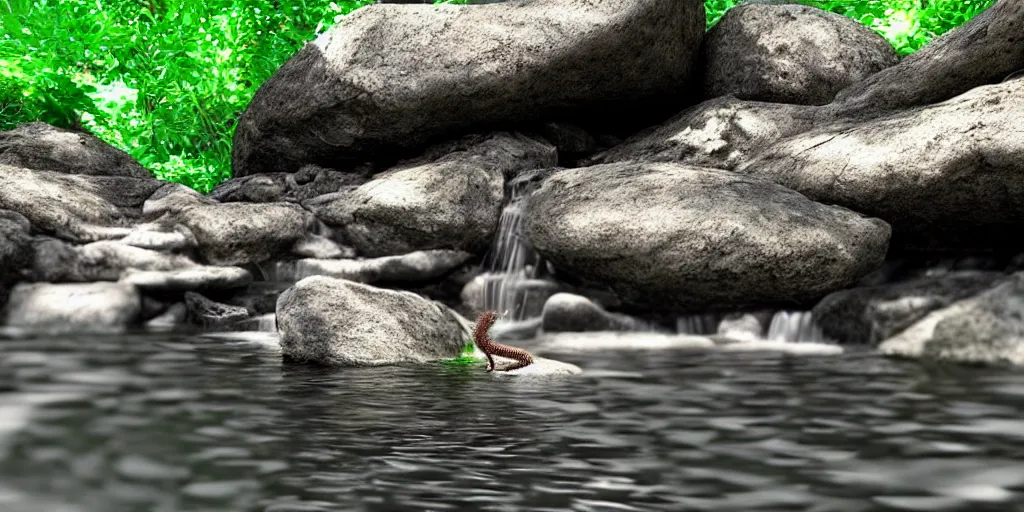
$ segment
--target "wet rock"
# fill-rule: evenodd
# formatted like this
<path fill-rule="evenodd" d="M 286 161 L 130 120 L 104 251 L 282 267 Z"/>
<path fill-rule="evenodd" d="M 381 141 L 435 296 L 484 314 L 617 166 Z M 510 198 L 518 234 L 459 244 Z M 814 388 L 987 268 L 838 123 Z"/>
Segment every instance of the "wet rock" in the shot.
<path fill-rule="evenodd" d="M 932 311 L 946 307 L 958 301 L 980 293 L 1008 277 L 1004 273 L 963 271 L 888 284 L 843 290 L 828 295 L 814 307 L 813 312 L 815 319 L 826 335 L 842 343 L 876 345 L 906 329 Z"/>
<path fill-rule="evenodd" d="M 719 336 L 739 341 L 764 340 L 766 332 L 765 326 L 771 317 L 770 311 L 768 314 L 741 313 L 737 313 L 725 315 L 719 323 L 715 333 Z"/>
<path fill-rule="evenodd" d="M 250 284 L 243 290 L 237 291 L 223 301 L 228 305 L 244 307 L 253 316 L 275 313 L 277 301 L 283 292 L 290 287 L 290 283 L 278 282 L 257 281 Z"/>
<path fill-rule="evenodd" d="M 841 89 L 897 63 L 898 57 L 892 45 L 880 35 L 849 17 L 805 5 L 745 5 L 729 9 L 717 24 L 708 32 L 705 42 L 706 62 L 705 95 L 710 98 L 727 95 L 749 100 L 807 105 L 823 105 L 829 103 Z"/>
<path fill-rule="evenodd" d="M 337 191 L 344 188 L 363 184 L 368 178 L 361 173 L 343 172 L 307 164 L 294 173 L 279 172 L 233 178 L 220 183 L 209 194 L 210 198 L 223 202 L 299 202 Z"/>
<path fill-rule="evenodd" d="M 170 329 L 185 324 L 188 316 L 188 311 L 186 305 L 182 302 L 178 302 L 171 305 L 161 314 L 146 321 L 144 325 L 147 329 L 162 330 Z"/>
<path fill-rule="evenodd" d="M 702 103 L 684 111 L 662 124 L 639 133 L 617 146 L 594 157 L 592 163 L 608 163 L 630 161 L 674 162 L 725 169 L 734 169 L 782 138 L 805 132 L 814 126 L 820 114 L 820 107 L 746 101 L 730 97 L 722 97 Z"/>
<path fill-rule="evenodd" d="M 75 284 L 24 283 L 16 285 L 12 290 L 9 301 L 4 311 L 5 326 L 36 332 L 100 332 L 119 331 L 139 322 L 141 311 L 141 298 L 137 288 L 125 284 L 106 282 Z"/>
<path fill-rule="evenodd" d="M 370 157 L 423 147 L 428 142 L 494 125 L 540 120 L 558 111 L 603 109 L 611 114 L 635 112 L 639 101 L 678 95 L 695 74 L 706 23 L 701 3 L 672 0 L 611 0 L 597 3 L 587 0 L 541 0 L 525 3 L 512 2 L 480 7 L 455 7 L 371 5 L 348 16 L 294 56 L 261 86 L 238 122 L 233 145 L 232 169 L 234 177 L 269 172 L 292 172 L 307 163 L 359 162 Z"/>
<path fill-rule="evenodd" d="M 188 320 L 205 328 L 224 328 L 247 319 L 251 316 L 247 309 L 243 307 L 228 305 L 211 300 L 195 292 L 185 292 L 184 297 Z"/>
<path fill-rule="evenodd" d="M 155 271 L 143 271 L 127 270 L 122 276 L 119 282 L 136 286 L 148 292 L 172 292 L 193 291 L 200 292 L 237 289 L 245 287 L 252 282 L 254 276 L 248 271 L 238 267 L 222 267 L 201 265 L 177 270 Z"/>
<path fill-rule="evenodd" d="M 321 276 L 302 279 L 280 297 L 277 307 L 277 318 L 283 354 L 293 361 L 346 366 L 376 366 L 426 362 L 443 358 L 458 357 L 467 335 L 449 310 L 443 306 L 411 293 L 381 289 L 359 283 Z"/>
<path fill-rule="evenodd" d="M 327 259 L 354 258 L 356 254 L 354 249 L 340 245 L 334 241 L 323 236 L 312 234 L 307 234 L 295 244 L 291 251 L 292 254 L 304 258 Z"/>
<path fill-rule="evenodd" d="M 947 307 L 932 312 L 902 332 L 882 342 L 878 348 L 881 353 L 892 356 L 915 358 L 923 358 L 971 364 L 1005 364 L 1024 365 L 1024 274 L 1018 272 L 1005 282 L 973 297 L 956 302 Z"/>
<path fill-rule="evenodd" d="M 278 277 L 296 281 L 309 276 L 322 275 L 364 283 L 402 283 L 409 284 L 429 282 L 438 280 L 460 267 L 470 260 L 474 255 L 462 251 L 440 250 L 418 251 L 402 255 L 358 260 L 352 259 L 305 259 L 279 265 Z"/>
<path fill-rule="evenodd" d="M 839 93 L 830 109 L 833 115 L 864 119 L 915 107 L 945 101 L 982 85 L 999 83 L 1012 73 L 1024 68 L 1024 38 L 1020 37 L 1024 10 L 1024 3 L 1000 0 L 966 23 L 941 35 L 919 50 L 903 58 L 899 63 L 848 87 Z M 900 140 L 912 141 L 915 135 L 908 134 Z"/>
<path fill-rule="evenodd" d="M 777 142 L 772 148 L 737 168 L 740 173 L 774 181 L 795 190 L 818 202 L 841 205 L 889 222 L 893 228 L 893 245 L 904 249 L 991 248 L 1024 247 L 1024 239 L 1007 240 L 1005 234 L 1024 228 L 1024 184 L 1019 177 L 1024 173 L 1024 137 L 1020 137 L 1020 119 L 1024 117 L 1024 88 L 1010 82 L 978 88 L 944 103 L 853 125 L 846 124 L 827 126 Z"/>
<path fill-rule="evenodd" d="M 172 215 L 166 222 L 182 224 L 193 233 L 198 243 L 197 254 L 203 262 L 215 265 L 238 265 L 264 262 L 286 253 L 311 230 L 314 222 L 313 216 L 299 206 L 289 203 L 222 203 L 187 207 Z"/>
<path fill-rule="evenodd" d="M 568 377 L 582 373 L 582 369 L 575 365 L 555 360 L 539 357 L 534 357 L 534 362 L 522 368 L 508 371 L 502 371 L 501 368 L 516 362 L 499 356 L 495 356 L 495 364 L 498 370 L 489 374 L 497 378 L 507 378 L 514 377 L 523 379 Z"/>
<path fill-rule="evenodd" d="M 24 123 L 10 131 L 0 131 L 0 163 L 30 169 L 53 171 L 66 174 L 102 176 L 116 176 L 149 179 L 153 179 L 152 173 L 141 166 L 128 154 L 83 131 L 75 131 L 58 128 L 42 122 Z"/>
<path fill-rule="evenodd" d="M 420 250 L 449 249 L 475 253 L 486 249 L 493 238 L 502 207 L 505 175 L 556 164 L 555 153 L 551 146 L 520 136 L 499 133 L 487 137 L 467 148 L 422 165 L 403 165 L 377 176 L 371 181 L 353 191 L 337 203 L 315 211 L 325 223 L 343 226 L 345 238 L 361 255 L 369 257 L 396 255 Z"/>
<path fill-rule="evenodd" d="M 34 280 L 52 282 L 74 282 L 117 281 L 129 270 L 154 271 L 161 271 L 187 268 L 196 266 L 195 262 L 185 256 L 169 254 L 135 247 L 114 241 L 100 241 L 79 246 L 68 244 L 60 240 L 43 238 L 34 242 L 34 258 L 32 266 L 32 276 Z"/>
<path fill-rule="evenodd" d="M 720 170 L 665 163 L 623 163 L 564 170 L 553 175 L 528 200 L 524 214 L 524 233 L 539 253 L 553 263 L 557 270 L 596 288 L 606 287 L 632 306 L 681 313 L 713 307 L 734 308 L 762 303 L 797 303 L 814 300 L 851 284 L 883 262 L 890 230 L 883 221 L 863 217 L 846 209 L 818 204 L 786 188 Z"/>
<path fill-rule="evenodd" d="M 122 237 L 129 231 L 125 226 L 128 220 L 124 212 L 104 197 L 110 191 L 98 192 L 99 187 L 86 176 L 68 175 L 51 171 L 39 171 L 0 164 L 0 208 L 16 212 L 27 218 L 35 229 L 70 241 L 85 242 Z"/>
<path fill-rule="evenodd" d="M 585 297 L 567 293 L 559 293 L 552 296 L 545 302 L 542 315 L 543 320 L 542 327 L 545 332 L 576 332 L 599 331 L 628 331 L 639 330 L 642 326 L 640 322 L 629 316 L 607 312 Z"/>

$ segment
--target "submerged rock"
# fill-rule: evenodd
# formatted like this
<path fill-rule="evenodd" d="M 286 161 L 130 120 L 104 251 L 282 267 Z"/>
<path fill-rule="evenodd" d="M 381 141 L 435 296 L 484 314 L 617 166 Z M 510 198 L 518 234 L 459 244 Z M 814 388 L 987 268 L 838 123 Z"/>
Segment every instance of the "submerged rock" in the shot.
<path fill-rule="evenodd" d="M 67 174 L 102 176 L 117 176 L 135 178 L 154 179 L 153 174 L 140 165 L 128 154 L 83 131 L 75 131 L 58 128 L 42 122 L 24 123 L 10 131 L 0 131 L 0 163 L 30 169 L 52 171 Z"/>
<path fill-rule="evenodd" d="M 942 308 L 990 288 L 996 283 L 1007 278 L 1004 273 L 964 271 L 882 285 L 856 288 L 835 292 L 827 296 L 814 307 L 813 313 L 817 323 L 826 335 L 842 343 L 875 345 L 906 329 L 932 311 Z"/>
<path fill-rule="evenodd" d="M 729 9 L 717 24 L 708 32 L 705 42 L 706 73 L 704 94 L 710 98 L 727 95 L 749 100 L 808 105 L 823 105 L 828 103 L 845 87 L 897 63 L 898 57 L 892 45 L 880 35 L 849 17 L 805 5 L 743 5 Z"/>
<path fill-rule="evenodd" d="M 545 332 L 575 332 L 598 331 L 631 331 L 640 330 L 646 327 L 643 323 L 626 315 L 611 313 L 606 311 L 586 297 L 568 293 L 558 293 L 548 298 L 544 305 L 542 315 L 542 327 Z"/>
<path fill-rule="evenodd" d="M 772 148 L 737 168 L 737 172 L 775 181 L 816 201 L 841 205 L 884 220 L 892 224 L 894 246 L 916 248 L 1024 247 L 1024 239 L 1007 240 L 1005 234 L 1024 228 L 1024 157 L 1024 137 L 1020 136 L 1024 107 L 1024 88 L 1018 83 L 1009 82 L 978 88 L 946 102 L 854 125 L 844 124 L 823 127 L 776 143 Z"/>
<path fill-rule="evenodd" d="M 665 163 L 647 164 L 622 163 L 567 170 L 553 174 L 527 202 L 524 232 L 538 252 L 563 272 L 598 287 L 607 287 L 631 305 L 650 309 L 683 312 L 718 306 L 734 308 L 744 305 L 811 301 L 851 284 L 883 263 L 890 229 L 883 221 L 864 217 L 846 209 L 818 204 L 786 188 L 720 170 Z"/>
<path fill-rule="evenodd" d="M 301 280 L 280 296 L 277 306 L 277 320 L 283 354 L 292 361 L 345 366 L 377 366 L 424 362 L 458 356 L 468 336 L 452 313 L 444 306 L 409 292 L 386 290 L 355 282 L 320 276 L 315 276 Z"/>
<path fill-rule="evenodd" d="M 1001 364 L 1024 365 L 1024 273 L 1017 273 L 1003 283 L 973 297 L 956 302 L 949 306 L 932 312 L 902 332 L 882 342 L 878 350 L 885 355 L 915 358 L 920 357 L 953 362 L 977 364 Z"/>
<path fill-rule="evenodd" d="M 64 333 L 120 331 L 139 322 L 142 309 L 142 301 L 138 290 L 133 286 L 121 283 L 99 282 L 100 283 L 76 284 L 23 283 L 15 286 L 11 292 L 9 301 L 3 312 L 4 325 L 33 332 L 60 332 Z"/>
<path fill-rule="evenodd" d="M 232 168 L 234 176 L 280 171 L 290 172 L 308 163 L 355 162 L 424 145 L 428 142 L 500 123 L 505 125 L 545 118 L 558 111 L 616 107 L 623 113 L 635 111 L 637 102 L 657 97 L 676 98 L 695 74 L 706 21 L 701 3 L 673 0 L 540 0 L 479 6 L 413 6 L 371 5 L 354 12 L 300 51 L 261 86 L 239 121 L 233 144 Z"/>

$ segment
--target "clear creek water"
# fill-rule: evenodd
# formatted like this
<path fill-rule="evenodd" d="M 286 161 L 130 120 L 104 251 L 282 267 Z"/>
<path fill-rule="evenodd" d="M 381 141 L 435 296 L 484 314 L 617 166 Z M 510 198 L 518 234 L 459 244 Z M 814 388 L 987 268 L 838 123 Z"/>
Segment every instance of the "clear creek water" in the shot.
<path fill-rule="evenodd" d="M 95 336 L 0 340 L 0 511 L 244 511 L 431 510 L 556 511 L 712 510 L 717 511 L 1024 510 L 1024 372 L 944 366 L 887 360 L 863 352 L 834 356 L 790 356 L 760 352 L 658 351 L 544 355 L 580 365 L 586 373 L 560 382 L 493 377 L 478 367 L 427 366 L 348 369 L 285 365 L 265 343 L 170 334 Z"/>

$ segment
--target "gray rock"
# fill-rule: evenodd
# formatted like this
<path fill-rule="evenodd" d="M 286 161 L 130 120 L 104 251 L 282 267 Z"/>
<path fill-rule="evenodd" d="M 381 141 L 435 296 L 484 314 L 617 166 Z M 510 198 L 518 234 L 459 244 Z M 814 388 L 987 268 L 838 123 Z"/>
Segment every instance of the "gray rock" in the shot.
<path fill-rule="evenodd" d="M 716 330 L 716 335 L 733 340 L 743 341 L 762 340 L 766 338 L 766 325 L 771 319 L 771 312 L 767 313 L 736 313 L 725 315 L 719 323 Z"/>
<path fill-rule="evenodd" d="M 166 226 L 154 223 L 136 225 L 126 236 L 118 241 L 122 244 L 140 248 L 166 252 L 183 252 L 190 251 L 196 247 L 198 243 L 193 233 L 186 227 L 182 225 Z"/>
<path fill-rule="evenodd" d="M 820 202 L 841 205 L 889 222 L 893 228 L 893 245 L 918 249 L 1024 246 L 1024 240 L 1006 240 L 1006 233 L 1024 228 L 1024 157 L 1024 137 L 1020 136 L 1024 107 L 1024 88 L 1012 82 L 978 88 L 946 102 L 863 123 L 826 126 L 776 143 L 772 148 L 737 168 L 737 172 L 775 181 Z"/>
<path fill-rule="evenodd" d="M 294 173 L 279 172 L 233 178 L 220 183 L 210 192 L 209 197 L 222 202 L 301 202 L 324 194 L 333 193 L 344 188 L 363 184 L 368 178 L 359 173 L 343 172 L 307 164 Z"/>
<path fill-rule="evenodd" d="M 295 281 L 311 276 L 321 275 L 370 284 L 393 283 L 415 284 L 439 280 L 470 260 L 474 255 L 462 251 L 440 250 L 418 251 L 402 255 L 358 260 L 352 259 L 307 259 L 278 264 L 277 278 Z"/>
<path fill-rule="evenodd" d="M 39 171 L 0 164 L 0 208 L 16 212 L 27 218 L 36 230 L 75 242 L 86 242 L 124 236 L 127 231 L 127 214 L 105 198 L 109 191 L 99 192 L 100 187 L 87 176 L 69 175 L 51 171 Z"/>
<path fill-rule="evenodd" d="M 34 332 L 103 332 L 120 331 L 139 322 L 141 311 L 141 298 L 137 288 L 125 284 L 102 282 L 98 283 L 77 284 L 22 283 L 14 287 L 4 312 L 5 326 Z"/>
<path fill-rule="evenodd" d="M 519 379 L 556 378 L 562 378 L 577 375 L 582 373 L 582 369 L 576 365 L 542 357 L 534 357 L 534 362 L 522 368 L 508 371 L 502 371 L 501 368 L 516 362 L 499 356 L 495 356 L 495 365 L 499 370 L 489 374 L 495 378 L 510 378 L 514 377 Z"/>
<path fill-rule="evenodd" d="M 185 292 L 184 299 L 187 312 L 187 318 L 193 323 L 208 329 L 223 329 L 249 318 L 250 314 L 246 308 L 224 304 L 211 300 L 195 292 Z"/>
<path fill-rule="evenodd" d="M 565 170 L 552 175 L 527 201 L 524 232 L 538 252 L 563 272 L 597 288 L 606 287 L 634 306 L 680 313 L 717 306 L 735 308 L 747 305 L 811 301 L 849 285 L 881 264 L 885 255 L 890 231 L 885 222 L 861 216 L 846 209 L 818 204 L 786 188 L 720 170 L 667 163 L 632 164 L 624 163 Z"/>
<path fill-rule="evenodd" d="M 722 97 L 702 103 L 684 111 L 662 124 L 639 133 L 617 146 L 592 158 L 592 163 L 608 163 L 630 161 L 651 161 L 674 162 L 725 169 L 734 169 L 782 138 L 805 132 L 815 126 L 821 112 L 820 107 L 746 101 L 730 97 Z"/>
<path fill-rule="evenodd" d="M 145 322 L 146 329 L 161 330 L 170 329 L 185 324 L 188 316 L 188 310 L 183 302 L 178 302 L 171 305 L 161 314 Z"/>
<path fill-rule="evenodd" d="M 239 265 L 265 262 L 286 253 L 312 229 L 315 219 L 309 212 L 291 203 L 225 203 L 189 206 L 171 215 L 165 222 L 182 224 L 193 233 L 198 243 L 197 254 L 203 262 L 215 265 Z"/>
<path fill-rule="evenodd" d="M 946 307 L 955 302 L 977 294 L 1008 278 L 1004 273 L 964 271 L 882 285 L 849 289 L 830 294 L 815 306 L 812 312 L 816 321 L 826 335 L 841 343 L 876 345 L 906 329 L 932 311 Z"/>
<path fill-rule="evenodd" d="M 295 170 L 307 163 L 357 162 L 373 156 L 422 147 L 425 143 L 493 125 L 540 120 L 559 110 L 600 108 L 623 113 L 636 110 L 639 100 L 679 95 L 695 73 L 706 20 L 701 3 L 672 0 L 538 0 L 479 6 L 414 6 L 370 5 L 347 17 L 300 51 L 260 87 L 240 119 L 234 137 L 232 163 L 233 176 Z"/>
<path fill-rule="evenodd" d="M 32 276 L 35 281 L 65 282 L 117 281 L 129 270 L 155 271 L 173 270 L 193 267 L 197 264 L 185 256 L 168 254 L 136 247 L 113 241 L 101 241 L 79 246 L 73 245 L 54 239 L 38 239 L 34 245 L 34 259 L 32 265 Z"/>
<path fill-rule="evenodd" d="M 443 306 L 408 292 L 385 290 L 362 284 L 323 276 L 315 276 L 301 280 L 279 297 L 277 308 L 277 317 L 282 353 L 294 361 L 346 366 L 375 366 L 417 363 L 459 356 L 467 335 L 452 313 Z"/>
<path fill-rule="evenodd" d="M 295 244 L 291 250 L 291 254 L 304 258 L 327 259 L 352 258 L 356 257 L 355 250 L 350 247 L 343 246 L 332 240 L 323 236 L 314 234 L 307 234 Z"/>
<path fill-rule="evenodd" d="M 167 214 L 176 214 L 191 207 L 217 204 L 215 201 L 184 185 L 176 183 L 167 183 L 153 193 L 143 204 L 142 214 L 149 219 L 156 219 Z"/>
<path fill-rule="evenodd" d="M 544 306 L 542 316 L 542 327 L 545 332 L 577 332 L 600 331 L 629 331 L 640 330 L 645 326 L 634 318 L 621 314 L 609 313 L 585 297 L 567 293 L 559 293 L 549 297 Z"/>
<path fill-rule="evenodd" d="M 557 122 L 544 123 L 540 133 L 558 150 L 560 162 L 563 158 L 576 158 L 593 153 L 597 150 L 597 142 L 593 136 L 585 130 L 571 123 Z"/>
<path fill-rule="evenodd" d="M 419 250 L 450 249 L 475 253 L 486 249 L 493 238 L 500 214 L 504 195 L 504 177 L 532 169 L 556 165 L 555 153 L 552 147 L 523 137 L 499 133 L 483 139 L 465 149 L 421 165 L 405 164 L 377 176 L 366 184 L 357 188 L 336 204 L 315 212 L 325 223 L 343 226 L 346 240 L 354 246 L 360 255 L 370 257 L 403 254 Z"/>
<path fill-rule="evenodd" d="M 882 342 L 878 350 L 885 355 L 913 358 L 920 357 L 953 362 L 977 364 L 1005 364 L 1024 365 L 1024 273 L 1017 273 L 1005 282 L 973 297 L 956 302 L 949 306 L 932 312 L 899 334 Z"/>
<path fill-rule="evenodd" d="M 220 267 L 203 265 L 178 270 L 156 271 L 139 271 L 129 270 L 123 273 L 120 282 L 136 286 L 148 292 L 170 292 L 193 291 L 197 292 L 227 290 L 242 288 L 250 284 L 254 278 L 250 272 L 242 268 L 236 267 Z"/>
<path fill-rule="evenodd" d="M 909 108 L 941 102 L 983 85 L 997 83 L 1015 71 L 1024 68 L 1024 38 L 1020 37 L 1024 6 L 1021 2 L 1003 0 L 995 3 L 966 23 L 937 37 L 924 47 L 902 59 L 899 63 L 848 87 L 839 93 L 830 108 L 834 115 L 858 118 L 869 118 Z M 900 140 L 909 140 L 913 137 L 908 135 Z"/>
<path fill-rule="evenodd" d="M 253 316 L 275 313 L 277 301 L 283 292 L 290 287 L 289 283 L 279 282 L 258 281 L 250 284 L 243 290 L 239 290 L 224 300 L 226 304 L 243 307 Z"/>
<path fill-rule="evenodd" d="M 31 169 L 53 171 L 60 173 L 101 176 L 114 176 L 153 179 L 152 173 L 141 166 L 128 154 L 107 144 L 87 132 L 62 129 L 40 122 L 24 123 L 11 131 L 0 131 L 0 163 Z"/>
<path fill-rule="evenodd" d="M 0 285 L 10 284 L 21 279 L 25 270 L 29 268 L 32 263 L 33 255 L 32 239 L 30 235 L 31 225 L 25 217 L 15 212 L 0 209 Z M 2 305 L 2 298 L 0 298 L 0 305 Z"/>
<path fill-rule="evenodd" d="M 727 95 L 749 100 L 807 105 L 823 105 L 829 103 L 841 89 L 897 63 L 898 57 L 892 45 L 883 37 L 862 24 L 846 16 L 803 5 L 746 5 L 730 9 L 708 33 L 705 42 L 706 68 L 705 79 L 705 95 L 710 98 Z"/>

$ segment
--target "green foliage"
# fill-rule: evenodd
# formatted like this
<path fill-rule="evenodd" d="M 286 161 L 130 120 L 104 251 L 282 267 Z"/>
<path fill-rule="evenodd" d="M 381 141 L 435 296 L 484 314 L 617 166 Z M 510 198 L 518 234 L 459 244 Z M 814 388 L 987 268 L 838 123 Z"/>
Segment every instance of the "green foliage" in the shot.
<path fill-rule="evenodd" d="M 126 151 L 163 179 L 179 182 L 205 192 L 230 175 L 230 148 L 235 123 L 260 84 L 294 53 L 348 13 L 375 0 L 206 0 L 202 2 L 166 0 L 0 0 L 0 130 L 12 128 L 23 122 L 41 120 L 62 127 L 84 127 L 111 144 Z M 856 19 L 885 35 L 904 55 L 918 48 L 932 38 L 970 19 L 995 0 L 800 0 Z M 705 0 L 709 27 L 739 0 Z M 440 0 L 436 3 L 463 3 L 467 0 Z"/>
<path fill-rule="evenodd" d="M 798 0 L 794 3 L 813 6 L 850 17 L 871 28 L 886 38 L 902 57 L 917 50 L 936 37 L 966 22 L 993 4 L 996 0 Z M 705 0 L 708 27 L 716 23 L 728 9 L 738 4 L 741 0 Z"/>

